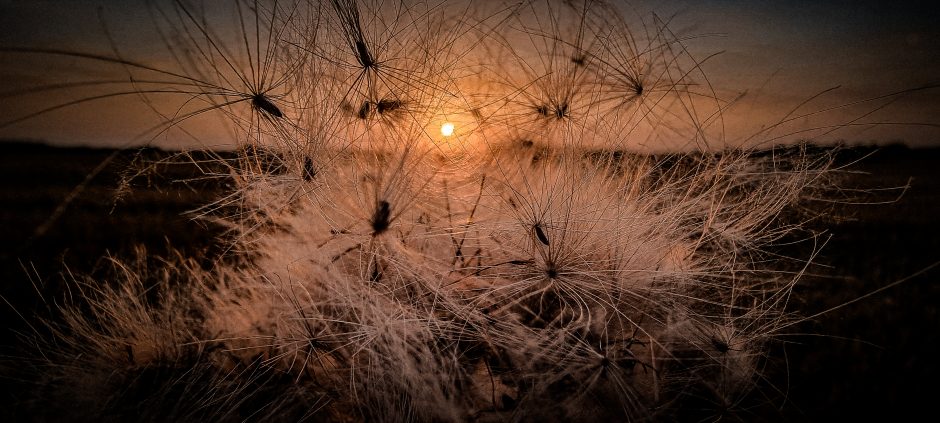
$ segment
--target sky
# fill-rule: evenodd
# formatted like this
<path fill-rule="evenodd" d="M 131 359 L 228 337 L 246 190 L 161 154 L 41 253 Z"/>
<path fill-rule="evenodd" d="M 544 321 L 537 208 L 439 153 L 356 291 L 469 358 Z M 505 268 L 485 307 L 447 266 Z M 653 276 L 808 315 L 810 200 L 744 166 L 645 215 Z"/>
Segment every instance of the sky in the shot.
<path fill-rule="evenodd" d="M 919 147 L 940 146 L 940 89 L 919 89 L 940 82 L 940 5 L 931 1 L 870 1 L 673 0 L 631 3 L 639 13 L 656 13 L 674 32 L 692 37 L 686 42 L 695 57 L 711 57 L 701 66 L 723 99 L 736 99 L 725 112 L 728 143 L 742 142 L 757 133 L 772 140 L 798 138 L 804 128 L 840 127 L 837 131 L 821 130 L 804 133 L 823 142 L 842 140 L 852 143 L 904 143 Z M 79 51 L 110 52 L 109 32 L 123 55 L 147 62 L 159 60 L 148 0 L 0 0 L 0 47 L 52 47 Z M 148 140 L 137 137 L 152 121 L 152 115 L 138 96 L 128 96 L 84 104 L 0 128 L 0 137 L 39 139 L 62 145 L 130 146 L 144 142 L 168 147 L 186 146 L 188 141 L 177 139 Z M 91 62 L 73 59 L 48 62 L 0 52 L 0 75 L 8 84 L 0 93 L 25 89 L 42 81 L 76 81 L 102 72 Z M 0 122 L 42 107 L 43 95 L 0 95 Z M 207 133 L 194 135 L 210 146 L 227 142 L 219 132 L 207 128 Z M 760 130 L 795 115 L 807 115 L 769 134 Z M 224 8 L 229 3 L 215 0 L 209 7 Z M 96 95 L 92 89 L 75 95 Z M 854 125 L 875 122 L 879 125 Z"/>

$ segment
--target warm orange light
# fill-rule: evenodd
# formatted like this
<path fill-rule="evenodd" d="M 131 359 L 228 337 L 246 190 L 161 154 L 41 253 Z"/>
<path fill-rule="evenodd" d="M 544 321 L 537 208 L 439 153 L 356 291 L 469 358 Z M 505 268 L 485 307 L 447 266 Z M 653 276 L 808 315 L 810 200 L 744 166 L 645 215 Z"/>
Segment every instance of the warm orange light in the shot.
<path fill-rule="evenodd" d="M 441 134 L 445 137 L 449 137 L 453 135 L 454 131 L 454 124 L 449 122 L 445 122 L 441 127 Z"/>

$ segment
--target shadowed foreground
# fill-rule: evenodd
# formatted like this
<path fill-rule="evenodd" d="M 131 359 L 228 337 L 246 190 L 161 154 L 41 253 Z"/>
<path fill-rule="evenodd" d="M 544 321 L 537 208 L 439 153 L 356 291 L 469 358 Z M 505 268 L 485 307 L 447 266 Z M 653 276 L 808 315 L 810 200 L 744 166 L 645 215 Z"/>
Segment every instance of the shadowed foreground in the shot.
<path fill-rule="evenodd" d="M 204 180 L 191 164 L 163 165 L 145 178 L 132 179 L 120 198 L 115 195 L 123 174 L 137 165 L 169 156 L 161 151 L 122 152 L 70 203 L 59 218 L 44 226 L 65 197 L 113 151 L 80 149 L 60 149 L 28 144 L 6 144 L 0 162 L 0 217 L 5 234 L 0 253 L 3 281 L 0 293 L 24 315 L 42 314 L 44 307 L 29 280 L 35 281 L 48 299 L 61 294 L 63 273 L 107 275 L 102 256 L 128 257 L 140 245 L 152 256 L 166 256 L 170 247 L 207 265 L 222 252 L 217 237 L 223 233 L 221 227 L 191 220 L 184 214 L 225 190 L 229 182 L 223 178 Z M 773 384 L 788 393 L 789 400 L 780 416 L 774 409 L 755 410 L 755 419 L 795 421 L 912 416 L 928 407 L 938 390 L 933 383 L 940 374 L 935 358 L 940 351 L 938 269 L 872 297 L 819 317 L 793 330 L 822 336 L 785 336 L 792 344 L 774 352 L 779 370 L 772 372 Z M 870 150 L 861 149 L 841 151 L 838 162 L 849 163 L 864 156 L 841 186 L 864 189 L 904 186 L 910 180 L 910 189 L 896 203 L 877 205 L 835 205 L 826 219 L 810 223 L 811 230 L 826 231 L 832 235 L 806 276 L 795 289 L 794 307 L 809 315 L 834 307 L 912 274 L 940 259 L 940 223 L 934 219 L 940 208 L 940 181 L 935 170 L 940 164 L 940 151 L 886 148 L 865 157 Z M 15 380 L 4 378 L 3 409 L 14 420 L 30 418 L 21 414 L 23 394 Z M 1 343 L 11 353 L 17 341 L 14 332 L 29 330 L 15 312 L 5 306 L 1 315 L 9 327 Z M 857 197 L 872 202 L 892 200 L 899 191 L 888 191 Z M 808 251 L 792 251 L 795 257 L 807 257 Z"/>

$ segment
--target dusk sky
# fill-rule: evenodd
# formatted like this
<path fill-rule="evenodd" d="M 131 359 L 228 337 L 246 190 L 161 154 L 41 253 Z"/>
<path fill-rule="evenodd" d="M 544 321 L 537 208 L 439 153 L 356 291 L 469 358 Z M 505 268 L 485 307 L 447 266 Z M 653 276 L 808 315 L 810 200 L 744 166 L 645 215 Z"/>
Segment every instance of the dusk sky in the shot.
<path fill-rule="evenodd" d="M 719 0 L 701 1 L 674 1 L 633 3 L 640 12 L 650 11 L 665 19 L 673 16 L 669 28 L 683 35 L 701 35 L 687 42 L 693 54 L 701 58 L 720 52 L 702 66 L 721 97 L 731 99 L 742 93 L 748 93 L 726 112 L 729 142 L 740 140 L 781 119 L 793 108 L 829 88 L 840 87 L 799 108 L 807 113 L 940 83 L 940 7 L 936 2 Z M 153 36 L 151 16 L 144 0 L 111 0 L 34 1 L 0 0 L 0 47 L 50 47 L 104 53 L 111 51 L 103 29 L 105 25 L 119 44 L 122 54 L 146 62 L 151 48 L 160 41 Z M 940 146 L 940 88 L 861 103 L 794 122 L 805 127 L 877 122 L 881 125 L 853 125 L 820 137 L 822 141 L 844 139 L 850 142 L 904 142 L 916 146 Z M 40 139 L 65 146 L 77 144 L 123 146 L 147 123 L 138 97 L 131 96 L 53 113 L 0 129 L 0 137 Z M 95 65 L 75 59 L 51 64 L 21 55 L 1 53 L 0 77 L 7 82 L 3 91 L 22 89 L 37 81 L 96 73 Z M 6 121 L 42 104 L 41 96 L 7 96 L 0 97 L 0 111 Z M 172 146 L 173 141 L 162 140 L 157 145 Z M 867 113 L 890 102 L 886 107 L 872 114 Z M 224 2 L 206 2 L 217 8 Z"/>

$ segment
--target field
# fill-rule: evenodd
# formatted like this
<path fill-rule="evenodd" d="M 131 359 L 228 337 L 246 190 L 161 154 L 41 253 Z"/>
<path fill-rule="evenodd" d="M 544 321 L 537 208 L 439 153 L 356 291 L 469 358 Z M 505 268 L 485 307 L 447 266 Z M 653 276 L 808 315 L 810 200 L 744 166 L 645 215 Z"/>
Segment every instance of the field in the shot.
<path fill-rule="evenodd" d="M 898 286 L 828 312 L 789 330 L 785 344 L 774 347 L 768 381 L 786 394 L 787 402 L 755 410 L 746 420 L 791 421 L 871 420 L 877 417 L 902 421 L 922 413 L 930 416 L 940 370 L 936 357 L 940 354 L 940 268 L 917 274 L 920 270 L 940 260 L 940 223 L 935 219 L 940 209 L 940 151 L 886 147 L 843 149 L 837 157 L 837 164 L 849 164 L 839 185 L 852 194 L 847 196 L 870 204 L 835 204 L 809 228 L 831 236 L 796 288 L 791 306 L 807 317 L 851 301 L 888 284 L 915 275 Z M 186 214 L 229 188 L 227 179 L 197 179 L 200 174 L 188 163 L 162 165 L 148 177 L 132 180 L 122 196 L 116 195 L 122 175 L 137 164 L 168 157 L 169 153 L 156 150 L 119 152 L 103 171 L 95 175 L 54 221 L 48 219 L 74 188 L 114 151 L 110 150 L 54 148 L 32 143 L 5 143 L 0 163 L 0 216 L 4 233 L 0 256 L 3 280 L 0 292 L 10 304 L 3 307 L 1 316 L 8 327 L 1 340 L 8 358 L 23 351 L 15 332 L 30 332 L 24 321 L 48 313 L 33 284 L 48 298 L 60 296 L 70 274 L 105 274 L 104 256 L 129 257 L 141 246 L 152 256 L 166 256 L 171 249 L 209 264 L 220 255 L 221 228 Z M 27 420 L 23 400 L 29 397 L 28 386 L 4 377 L 3 409 L 8 421 Z M 805 258 L 805 247 L 787 253 Z M 910 188 L 876 191 L 872 189 L 904 187 Z M 866 190 L 860 195 L 851 189 Z"/>

